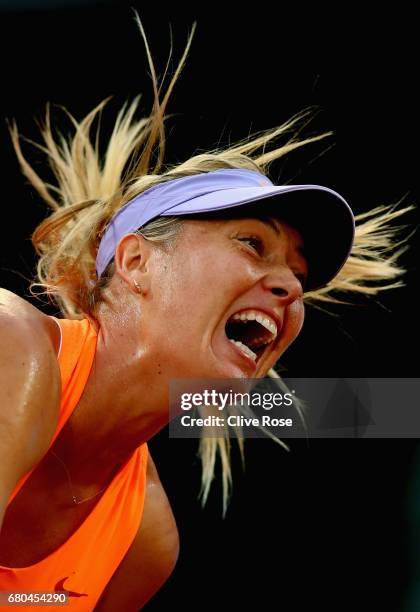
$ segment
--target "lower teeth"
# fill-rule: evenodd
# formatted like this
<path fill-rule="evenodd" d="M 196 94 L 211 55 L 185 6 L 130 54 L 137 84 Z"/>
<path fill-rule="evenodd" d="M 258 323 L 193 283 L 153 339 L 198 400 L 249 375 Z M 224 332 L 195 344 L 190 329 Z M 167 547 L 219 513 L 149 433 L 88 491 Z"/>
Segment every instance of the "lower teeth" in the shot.
<path fill-rule="evenodd" d="M 250 357 L 251 357 L 255 362 L 257 358 L 257 354 L 256 354 L 244 344 L 242 342 L 231 339 L 229 339 L 232 343 L 238 346 L 246 355 Z"/>

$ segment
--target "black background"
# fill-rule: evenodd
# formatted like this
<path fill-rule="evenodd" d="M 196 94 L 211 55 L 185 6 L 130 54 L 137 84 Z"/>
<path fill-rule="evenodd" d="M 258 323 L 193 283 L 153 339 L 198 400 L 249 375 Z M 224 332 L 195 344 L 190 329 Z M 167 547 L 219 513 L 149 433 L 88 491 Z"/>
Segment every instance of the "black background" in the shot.
<path fill-rule="evenodd" d="M 181 161 L 195 152 L 236 140 L 253 131 L 276 126 L 309 105 L 318 109 L 304 135 L 331 130 L 335 135 L 271 167 L 272 180 L 326 184 L 344 195 L 356 213 L 403 199 L 405 204 L 418 203 L 417 111 L 414 22 L 409 14 L 356 15 L 344 6 L 328 15 L 280 6 L 265 13 L 258 7 L 227 12 L 227 5 L 188 9 L 185 14 L 135 2 L 102 3 L 62 2 L 60 8 L 49 8 L 54 3 L 13 4 L 12 8 L 2 5 L 0 32 L 1 69 L 2 237 L 0 244 L 1 284 L 25 297 L 35 260 L 29 238 L 34 227 L 46 214 L 45 207 L 20 175 L 7 132 L 5 118 L 16 118 L 22 134 L 37 139 L 35 119 L 42 116 L 47 100 L 66 107 L 79 119 L 109 94 L 114 96 L 104 117 L 105 127 L 124 100 L 143 92 L 143 113 L 150 109 L 152 94 L 143 44 L 133 18 L 132 5 L 139 10 L 159 75 L 163 71 L 169 51 L 169 22 L 174 31 L 174 69 L 194 20 L 199 23 L 187 62 L 167 111 L 176 114 L 169 122 L 168 162 Z M 175 572 L 146 610 L 166 610 L 173 606 L 186 610 L 258 606 L 259 610 L 352 609 L 402 610 L 410 590 L 409 515 L 414 509 L 407 502 L 417 449 L 417 440 L 331 440 L 291 441 L 289 454 L 267 440 L 248 440 L 246 475 L 242 474 L 234 453 L 234 493 L 226 519 L 221 518 L 220 484 L 215 485 L 207 508 L 202 512 L 196 500 L 200 475 L 195 442 L 168 439 L 166 430 L 149 443 L 176 516 L 181 536 L 181 555 Z M 310 308 L 301 336 L 282 359 L 282 366 L 290 376 L 349 376 L 408 377 L 417 375 L 416 349 L 419 344 L 417 289 L 418 234 L 402 260 L 408 270 L 405 288 L 382 294 L 379 298 L 359 299 L 357 305 L 330 309 L 336 316 Z M 405 222 L 418 226 L 418 211 L 408 214 Z"/>

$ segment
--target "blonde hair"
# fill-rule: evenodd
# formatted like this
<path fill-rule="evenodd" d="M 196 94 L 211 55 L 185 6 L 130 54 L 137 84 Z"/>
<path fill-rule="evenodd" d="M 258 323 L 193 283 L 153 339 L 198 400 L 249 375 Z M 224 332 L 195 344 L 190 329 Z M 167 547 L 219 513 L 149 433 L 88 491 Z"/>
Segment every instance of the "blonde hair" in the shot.
<path fill-rule="evenodd" d="M 44 181 L 27 161 L 21 149 L 20 138 L 15 121 L 10 126 L 12 141 L 23 173 L 53 212 L 34 231 L 32 241 L 38 255 L 37 277 L 31 288 L 41 290 L 58 305 L 64 317 L 75 319 L 95 315 L 96 306 L 100 303 L 102 289 L 113 275 L 113 262 L 109 265 L 102 278 L 97 282 L 95 270 L 96 253 L 101 236 L 114 214 L 130 199 L 156 184 L 181 177 L 223 168 L 247 168 L 267 175 L 271 163 L 304 146 L 325 139 L 331 132 L 301 139 L 298 135 L 310 117 L 312 110 L 305 110 L 277 127 L 255 133 L 234 144 L 194 155 L 185 161 L 175 165 L 164 165 L 166 107 L 173 88 L 184 66 L 195 30 L 194 23 L 183 54 L 166 90 L 162 93 L 172 50 L 162 79 L 159 84 L 143 26 L 135 15 L 143 38 L 151 74 L 154 96 L 153 109 L 148 117 L 136 118 L 140 97 L 124 105 L 118 113 L 103 157 L 99 149 L 99 119 L 108 100 L 103 101 L 79 122 L 69 113 L 65 111 L 73 127 L 73 134 L 66 138 L 54 133 L 49 106 L 42 130 L 43 144 L 32 143 L 46 155 L 56 179 L 56 185 Z M 372 295 L 384 290 L 401 286 L 403 271 L 397 261 L 406 241 L 394 242 L 399 228 L 392 223 L 412 207 L 399 208 L 389 205 L 375 208 L 356 217 L 356 232 L 353 250 L 344 267 L 329 285 L 304 296 L 308 303 L 343 302 L 343 296 L 356 293 Z M 202 499 L 205 503 L 214 474 L 217 455 L 222 459 L 223 501 L 225 510 L 232 479 L 230 463 L 230 442 L 228 437 L 201 439 L 199 452 L 202 463 Z M 157 218 L 141 229 L 141 233 L 150 240 L 165 242 L 175 237 L 182 222 L 177 218 Z M 273 369 L 268 375 L 279 378 Z M 239 436 L 241 453 L 244 443 Z M 284 143 L 275 145 L 281 138 Z"/>

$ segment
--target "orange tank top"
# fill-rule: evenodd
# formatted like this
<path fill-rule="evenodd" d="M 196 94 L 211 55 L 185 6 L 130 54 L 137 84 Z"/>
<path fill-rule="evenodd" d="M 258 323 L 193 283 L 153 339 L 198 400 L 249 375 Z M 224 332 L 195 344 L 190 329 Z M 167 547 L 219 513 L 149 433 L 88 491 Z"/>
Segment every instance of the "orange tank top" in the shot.
<path fill-rule="evenodd" d="M 104 589 L 127 552 L 140 526 L 144 504 L 148 452 L 147 444 L 141 444 L 114 477 L 112 481 L 84 522 L 62 546 L 42 560 L 30 566 L 18 568 L 0 567 L 0 591 L 26 592 L 69 591 L 68 604 L 65 608 L 73 611 L 88 612 L 93 610 Z M 61 405 L 58 424 L 50 445 L 51 446 L 78 403 L 89 376 L 95 355 L 97 336 L 93 327 L 87 319 L 80 321 L 55 319 L 61 330 L 61 344 L 58 358 L 62 382 Z M 14 498 L 31 474 L 33 470 L 19 480 L 8 502 Z M 21 606 L 9 606 L 8 610 L 22 610 Z M 37 605 L 36 609 L 47 609 L 47 606 Z"/>

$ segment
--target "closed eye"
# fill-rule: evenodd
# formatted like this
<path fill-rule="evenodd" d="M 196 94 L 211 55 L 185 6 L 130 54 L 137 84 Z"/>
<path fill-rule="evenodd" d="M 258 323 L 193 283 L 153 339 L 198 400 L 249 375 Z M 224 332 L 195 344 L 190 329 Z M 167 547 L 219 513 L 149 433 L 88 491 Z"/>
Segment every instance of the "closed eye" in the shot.
<path fill-rule="evenodd" d="M 262 240 L 256 236 L 252 235 L 248 236 L 240 237 L 237 239 L 239 240 L 246 243 L 255 251 L 260 255 L 263 253 L 264 249 L 264 245 Z"/>
<path fill-rule="evenodd" d="M 237 237 L 238 240 L 248 245 L 254 251 L 261 257 L 264 253 L 264 241 L 257 236 L 253 235 L 243 236 Z M 302 287 L 302 290 L 305 291 L 306 282 L 307 282 L 306 274 L 302 273 L 295 273 L 295 276 L 299 281 Z"/>

